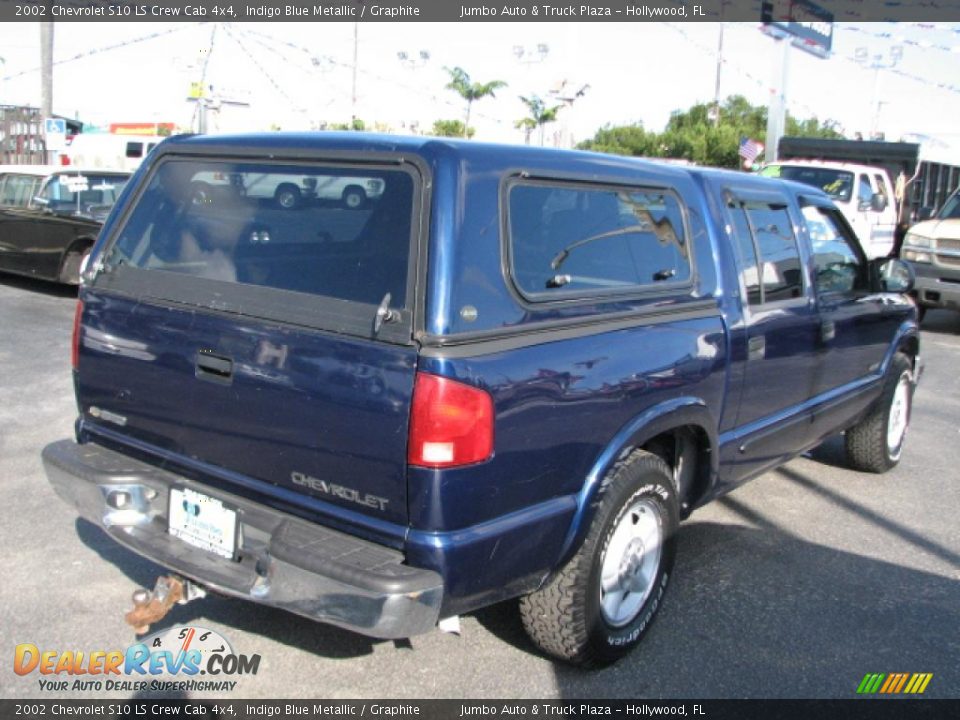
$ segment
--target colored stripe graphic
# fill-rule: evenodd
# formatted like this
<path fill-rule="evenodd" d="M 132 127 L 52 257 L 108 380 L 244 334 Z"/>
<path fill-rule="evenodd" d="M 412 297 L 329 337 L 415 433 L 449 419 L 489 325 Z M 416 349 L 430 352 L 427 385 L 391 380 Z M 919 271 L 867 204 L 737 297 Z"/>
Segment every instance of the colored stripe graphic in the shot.
<path fill-rule="evenodd" d="M 909 694 L 923 694 L 933 677 L 933 673 L 866 673 L 857 688 L 857 694 Z"/>

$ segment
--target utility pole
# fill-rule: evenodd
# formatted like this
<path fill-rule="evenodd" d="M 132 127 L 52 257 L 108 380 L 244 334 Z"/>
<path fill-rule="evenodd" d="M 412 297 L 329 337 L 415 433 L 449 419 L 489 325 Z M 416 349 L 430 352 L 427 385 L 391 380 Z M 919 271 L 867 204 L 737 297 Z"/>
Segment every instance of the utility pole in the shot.
<path fill-rule="evenodd" d="M 715 86 L 715 90 L 713 108 L 713 117 L 712 119 L 714 126 L 718 126 L 720 121 L 720 92 L 723 57 L 724 29 L 724 22 L 719 22 L 719 34 Z"/>
<path fill-rule="evenodd" d="M 40 23 L 41 57 L 41 120 L 52 117 L 53 111 L 53 54 L 54 26 L 53 22 L 46 21 Z M 48 150 L 44 159 L 48 164 L 52 159 L 52 153 Z"/>
<path fill-rule="evenodd" d="M 358 35 L 359 23 L 354 21 L 353 69 L 352 67 L 352 102 L 351 106 L 352 120 L 355 120 L 357 116 L 357 84 L 358 62 Z"/>

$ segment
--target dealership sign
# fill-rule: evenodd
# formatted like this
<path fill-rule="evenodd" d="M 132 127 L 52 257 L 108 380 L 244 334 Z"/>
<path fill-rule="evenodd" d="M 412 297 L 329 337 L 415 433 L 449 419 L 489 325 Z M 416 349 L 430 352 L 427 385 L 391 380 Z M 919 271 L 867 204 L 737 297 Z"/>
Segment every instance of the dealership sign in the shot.
<path fill-rule="evenodd" d="M 834 17 L 833 13 L 809 0 L 763 0 L 761 7 L 761 16 L 764 32 L 778 38 L 790 38 L 793 45 L 818 57 L 825 58 L 829 56 L 832 46 L 833 25 Z"/>

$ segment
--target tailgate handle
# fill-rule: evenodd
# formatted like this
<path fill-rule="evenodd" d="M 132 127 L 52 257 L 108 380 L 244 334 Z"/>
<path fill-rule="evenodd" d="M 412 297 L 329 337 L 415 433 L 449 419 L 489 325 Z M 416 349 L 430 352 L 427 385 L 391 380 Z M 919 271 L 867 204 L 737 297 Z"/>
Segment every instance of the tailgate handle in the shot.
<path fill-rule="evenodd" d="M 232 377 L 233 362 L 230 358 L 224 357 L 201 351 L 197 353 L 196 366 L 196 377 L 200 379 L 208 380 L 221 383 L 230 384 Z"/>

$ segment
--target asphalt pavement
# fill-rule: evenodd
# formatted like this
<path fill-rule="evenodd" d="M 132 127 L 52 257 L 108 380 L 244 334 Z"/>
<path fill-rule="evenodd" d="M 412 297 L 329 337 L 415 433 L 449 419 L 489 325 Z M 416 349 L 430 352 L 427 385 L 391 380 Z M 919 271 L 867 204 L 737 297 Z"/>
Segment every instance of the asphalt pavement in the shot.
<path fill-rule="evenodd" d="M 613 668 L 585 673 L 540 657 L 524 634 L 513 603 L 505 603 L 462 617 L 460 636 L 438 632 L 400 642 L 378 641 L 241 601 L 209 597 L 176 608 L 157 629 L 188 625 L 213 630 L 229 640 L 236 652 L 262 657 L 257 674 L 239 677 L 230 698 L 762 698 L 850 698 L 867 672 L 934 673 L 925 696 L 960 698 L 960 314 L 931 310 L 923 324 L 922 351 L 928 367 L 915 397 L 914 413 L 903 461 L 883 477 L 846 470 L 838 438 L 698 511 L 681 526 L 676 573 L 659 617 L 639 649 Z M 41 691 L 38 673 L 17 676 L 11 663 L 16 645 L 30 642 L 42 650 L 121 651 L 136 640 L 123 618 L 134 588 L 151 584 L 163 570 L 120 547 L 55 496 L 42 471 L 39 452 L 49 441 L 70 436 L 76 413 L 69 362 L 75 291 L 53 285 L 0 275 L 0 547 L 4 547 L 0 605 L 0 697 L 136 697 L 148 691 Z"/>

